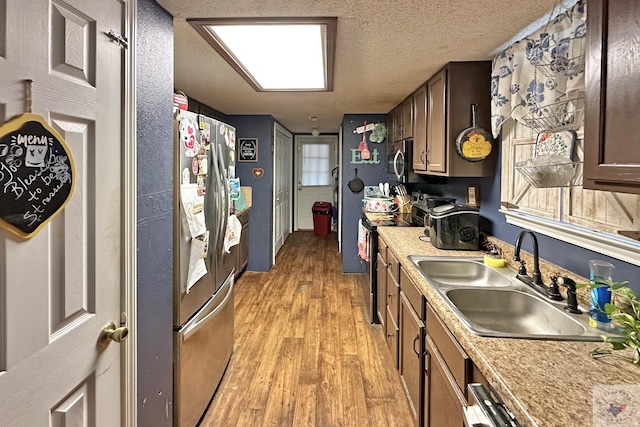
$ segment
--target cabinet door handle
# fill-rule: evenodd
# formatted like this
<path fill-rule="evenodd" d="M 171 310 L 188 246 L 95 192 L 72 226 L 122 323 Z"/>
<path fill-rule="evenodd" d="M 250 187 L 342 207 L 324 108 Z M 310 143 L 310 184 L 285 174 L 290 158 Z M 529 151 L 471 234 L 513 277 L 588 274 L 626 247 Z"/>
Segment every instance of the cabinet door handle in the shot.
<path fill-rule="evenodd" d="M 419 334 L 418 334 L 413 341 L 413 345 L 412 345 L 414 353 L 415 353 L 419 358 L 420 354 L 417 350 L 416 352 L 415 345 L 418 340 L 419 340 L 420 336 Z"/>

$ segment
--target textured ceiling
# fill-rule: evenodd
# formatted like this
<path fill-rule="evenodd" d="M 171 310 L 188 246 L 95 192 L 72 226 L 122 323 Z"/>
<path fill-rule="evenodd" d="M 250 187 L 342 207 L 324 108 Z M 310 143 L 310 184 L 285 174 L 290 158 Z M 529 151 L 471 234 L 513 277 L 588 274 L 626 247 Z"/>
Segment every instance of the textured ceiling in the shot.
<path fill-rule="evenodd" d="M 271 114 L 293 133 L 309 133 L 312 126 L 309 116 L 318 116 L 320 132 L 337 132 L 344 113 L 387 113 L 448 61 L 490 60 L 513 40 L 530 33 L 545 22 L 550 11 L 566 6 L 557 6 L 560 0 L 462 0 L 236 0 L 157 0 L 174 18 L 175 40 L 175 88 L 226 114 Z M 256 17 L 297 16 L 337 16 L 338 22 L 334 92 L 258 93 L 224 61 L 186 22 L 187 18 Z M 564 4 L 576 1 L 562 0 Z"/>

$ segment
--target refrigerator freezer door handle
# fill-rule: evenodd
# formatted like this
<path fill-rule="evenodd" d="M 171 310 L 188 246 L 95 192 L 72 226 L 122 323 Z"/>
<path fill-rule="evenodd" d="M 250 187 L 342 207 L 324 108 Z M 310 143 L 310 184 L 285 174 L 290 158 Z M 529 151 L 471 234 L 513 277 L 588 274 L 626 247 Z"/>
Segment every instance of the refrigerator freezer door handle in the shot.
<path fill-rule="evenodd" d="M 229 213 L 229 193 L 227 171 L 224 164 L 224 155 L 221 144 L 217 145 L 218 151 L 217 161 L 220 172 L 219 176 L 221 177 L 222 181 L 220 186 L 222 199 L 222 211 L 219 220 L 219 236 L 216 245 L 218 258 L 222 258 L 223 254 L 224 241 L 226 233 Z"/>
<path fill-rule="evenodd" d="M 192 335 L 196 332 L 211 318 L 221 311 L 228 302 L 231 297 L 233 293 L 234 286 L 234 282 L 235 281 L 231 280 L 228 291 L 223 300 L 220 304 L 202 318 L 195 317 L 184 326 L 184 331 L 182 334 L 182 340 L 185 341 Z M 210 309 L 209 304 L 213 304 L 216 298 L 212 298 L 212 300 L 201 310 L 205 312 Z"/>
<path fill-rule="evenodd" d="M 219 196 L 221 184 L 220 179 L 221 173 L 219 170 L 219 165 L 217 157 L 215 151 L 212 151 L 211 154 L 214 158 L 212 162 L 213 164 L 214 171 L 213 175 L 214 181 L 212 184 L 214 197 L 215 207 L 217 213 L 220 203 L 220 198 Z M 215 251 L 219 248 L 218 244 L 220 229 L 219 222 L 221 217 L 217 214 L 215 216 L 215 224 L 213 228 L 214 234 L 211 241 L 215 244 L 214 249 Z M 208 253 L 212 253 L 211 249 Z"/>

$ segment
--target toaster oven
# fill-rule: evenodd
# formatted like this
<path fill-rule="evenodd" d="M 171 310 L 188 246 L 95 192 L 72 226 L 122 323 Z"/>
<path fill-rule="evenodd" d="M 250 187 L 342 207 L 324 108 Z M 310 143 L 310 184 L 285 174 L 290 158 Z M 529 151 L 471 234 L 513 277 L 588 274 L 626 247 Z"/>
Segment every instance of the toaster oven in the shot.
<path fill-rule="evenodd" d="M 430 213 L 430 226 L 429 230 L 430 240 L 434 247 L 439 249 L 460 250 L 479 250 L 479 209 L 471 206 L 455 204 L 447 204 L 439 206 L 433 208 Z"/>

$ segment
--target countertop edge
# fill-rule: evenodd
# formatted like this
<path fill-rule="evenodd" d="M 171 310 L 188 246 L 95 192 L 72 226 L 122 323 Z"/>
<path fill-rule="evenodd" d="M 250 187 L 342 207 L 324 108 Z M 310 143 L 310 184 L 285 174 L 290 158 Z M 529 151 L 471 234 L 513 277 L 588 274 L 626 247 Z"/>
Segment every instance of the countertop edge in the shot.
<path fill-rule="evenodd" d="M 603 384 L 637 384 L 624 375 L 639 377 L 640 370 L 631 364 L 614 361 L 594 361 L 589 355 L 589 351 L 597 346 L 598 342 L 551 341 L 485 337 L 480 337 L 471 333 L 447 306 L 443 298 L 431 287 L 418 270 L 408 259 L 409 255 L 472 257 L 483 256 L 480 251 L 445 251 L 434 248 L 428 241 L 419 240 L 422 228 L 378 227 L 378 232 L 398 259 L 408 275 L 418 287 L 458 341 L 523 426 L 543 426 L 590 425 L 592 421 L 591 405 L 593 386 Z M 573 274 L 547 262 L 546 267 L 551 271 L 562 270 L 564 274 Z M 511 246 L 492 237 L 508 251 Z M 549 364 L 549 368 L 541 368 L 545 364 Z M 575 382 L 570 381 L 573 372 Z M 603 373 L 605 367 L 612 368 Z M 594 374 L 589 368 L 598 370 Z M 565 396 L 567 391 L 573 394 Z M 584 302 L 584 294 L 580 299 Z M 555 384 L 547 383 L 555 380 Z"/>

